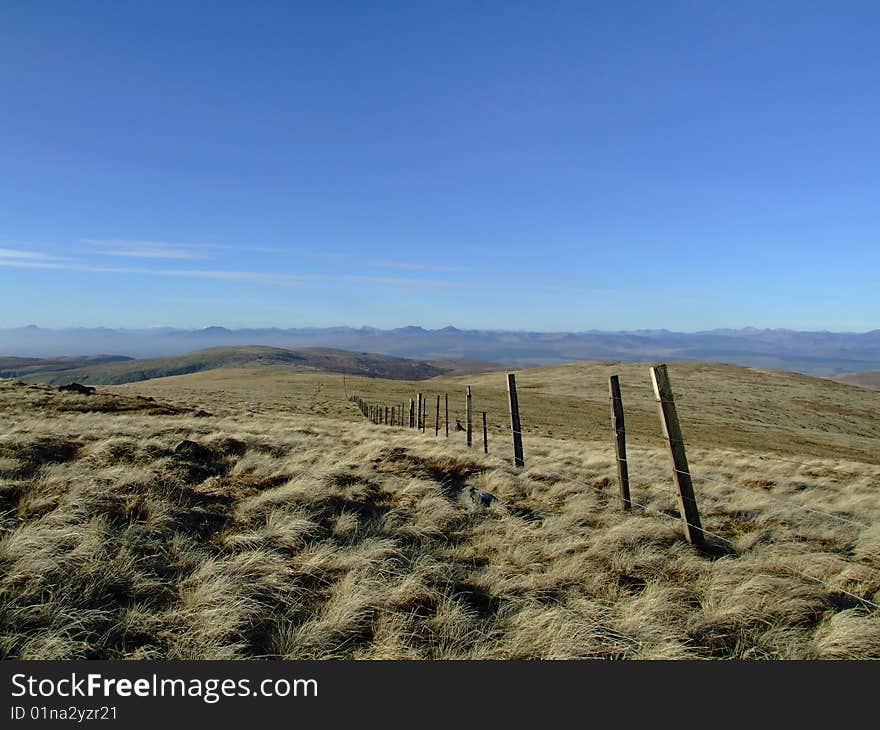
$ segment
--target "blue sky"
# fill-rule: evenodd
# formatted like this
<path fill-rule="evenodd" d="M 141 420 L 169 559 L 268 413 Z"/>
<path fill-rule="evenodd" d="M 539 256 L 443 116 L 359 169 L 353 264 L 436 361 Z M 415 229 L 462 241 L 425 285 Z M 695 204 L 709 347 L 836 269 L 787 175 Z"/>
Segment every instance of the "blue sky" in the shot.
<path fill-rule="evenodd" d="M 877 49 L 880 5 L 873 2 L 688 2 L 200 3 L 52 2 L 5 0 L 0 15 L 0 326 L 250 326 L 407 325 L 562 330 L 763 326 L 861 331 L 880 327 L 880 53 Z"/>

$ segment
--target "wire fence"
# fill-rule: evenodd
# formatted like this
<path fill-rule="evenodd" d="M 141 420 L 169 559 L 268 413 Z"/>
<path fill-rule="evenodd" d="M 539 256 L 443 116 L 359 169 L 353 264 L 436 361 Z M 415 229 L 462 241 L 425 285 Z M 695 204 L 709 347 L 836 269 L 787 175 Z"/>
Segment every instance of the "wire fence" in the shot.
<path fill-rule="evenodd" d="M 506 434 L 505 438 L 536 438 L 543 434 L 513 428 L 514 419 L 509 412 L 503 415 L 481 408 L 471 408 L 470 414 L 456 403 L 450 413 L 448 392 L 439 399 L 442 409 L 438 414 L 436 394 L 421 398 L 422 410 L 418 409 L 419 398 L 415 397 L 397 404 L 386 414 L 383 406 L 372 406 L 356 396 L 348 398 L 358 404 L 364 414 L 375 423 L 402 428 L 412 427 L 427 434 L 432 431 L 436 437 L 464 432 L 470 435 L 468 446 L 482 439 L 484 451 L 489 452 L 488 435 Z M 683 469 L 674 464 L 672 470 L 675 481 L 666 479 L 662 483 L 669 488 L 668 496 L 681 497 L 675 490 L 680 478 L 698 484 L 704 497 L 709 493 L 718 498 L 717 490 L 730 490 L 748 495 L 794 512 L 832 521 L 836 524 L 859 530 L 873 529 L 873 524 L 849 514 L 837 514 L 759 489 L 725 480 L 696 475 L 691 464 Z M 709 448 L 694 446 L 683 438 L 671 438 L 665 434 L 661 439 L 671 453 L 676 448 L 721 452 L 793 465 L 806 469 L 820 470 L 847 477 L 870 478 L 875 476 L 823 464 L 819 465 L 777 455 L 722 446 Z M 734 543 L 728 537 L 706 529 L 701 520 L 689 521 L 683 514 L 678 516 L 656 509 L 632 497 L 627 484 L 626 503 L 644 512 L 678 522 L 696 534 L 712 538 L 734 553 L 738 552 Z M 809 572 L 785 564 L 785 570 L 851 598 L 874 610 L 880 610 L 879 604 Z M 560 474 L 560 481 L 606 494 L 604 488 Z M 662 420 L 664 407 L 675 410 L 675 398 L 658 397 L 652 392 L 652 400 L 658 405 Z M 617 453 L 612 460 L 629 468 L 631 457 Z M 612 425 L 611 432 L 614 437 L 625 439 L 627 431 Z M 618 401 L 622 421 L 623 398 L 611 395 L 610 401 Z M 876 571 L 874 566 L 846 561 L 847 564 Z M 783 519 L 790 522 L 792 517 L 783 515 Z M 637 488 L 646 489 L 645 485 L 635 484 Z M 657 468 L 655 456 L 653 466 Z"/>

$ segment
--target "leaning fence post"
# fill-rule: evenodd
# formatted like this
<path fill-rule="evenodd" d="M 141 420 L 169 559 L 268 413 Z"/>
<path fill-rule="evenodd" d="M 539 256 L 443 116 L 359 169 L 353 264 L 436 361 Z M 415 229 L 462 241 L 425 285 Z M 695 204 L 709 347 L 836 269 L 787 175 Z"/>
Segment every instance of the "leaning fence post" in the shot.
<path fill-rule="evenodd" d="M 702 547 L 705 541 L 688 465 L 685 448 L 666 365 L 651 367 L 652 381 L 664 434 L 673 464 L 674 479 L 678 489 L 678 501 L 680 513 L 683 519 L 686 539 L 695 546 Z"/>
<path fill-rule="evenodd" d="M 509 397 L 509 405 L 511 421 L 511 429 L 513 438 L 514 456 L 514 462 L 515 466 L 520 467 L 524 466 L 521 426 L 516 387 L 515 375 L 509 372 L 507 376 L 507 381 Z"/>
<path fill-rule="evenodd" d="M 612 427 L 615 438 L 617 468 L 621 506 L 623 510 L 631 510 L 631 505 L 628 472 L 628 465 L 626 455 L 626 446 L 624 412 L 618 375 L 611 375 L 609 381 L 610 391 Z"/>
<path fill-rule="evenodd" d="M 488 454 L 487 426 L 486 411 L 483 411 L 482 414 L 483 436 L 484 449 L 484 453 Z"/>
<path fill-rule="evenodd" d="M 473 422 L 472 401 L 471 386 L 467 386 L 466 401 L 467 438 L 467 446 L 472 447 L 472 430 Z"/>

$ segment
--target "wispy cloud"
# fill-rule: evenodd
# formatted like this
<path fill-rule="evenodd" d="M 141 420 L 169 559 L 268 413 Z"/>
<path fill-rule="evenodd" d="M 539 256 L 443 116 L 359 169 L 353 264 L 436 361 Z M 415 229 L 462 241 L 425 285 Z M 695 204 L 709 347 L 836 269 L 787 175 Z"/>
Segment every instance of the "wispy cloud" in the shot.
<path fill-rule="evenodd" d="M 40 252 L 18 249 L 4 248 L 0 248 L 0 259 L 6 260 L 25 261 L 43 261 L 58 260 L 56 257 Z"/>
<path fill-rule="evenodd" d="M 295 274 L 280 272 L 268 272 L 229 270 L 145 268 L 135 267 L 113 266 L 66 261 L 0 257 L 0 267 L 72 271 L 89 273 L 126 274 L 173 277 L 184 277 L 265 285 L 284 286 L 314 286 L 323 283 L 362 283 L 400 288 L 422 290 L 426 288 L 442 288 L 456 286 L 455 282 L 399 277 L 356 275 Z"/>
<path fill-rule="evenodd" d="M 210 250 L 204 246 L 197 246 L 193 244 L 184 244 L 161 242 L 118 240 L 99 241 L 95 240 L 86 240 L 82 242 L 89 246 L 89 252 L 105 256 L 157 259 L 204 259 L 210 257 Z"/>
<path fill-rule="evenodd" d="M 86 239 L 81 242 L 87 245 L 90 253 L 106 256 L 157 259 L 197 260 L 214 258 L 221 251 L 234 251 L 256 253 L 279 253 L 281 250 L 260 246 L 237 245 L 205 243 L 190 243 L 120 239 L 100 240 Z"/>
<path fill-rule="evenodd" d="M 0 248 L 0 268 L 40 269 L 89 273 L 185 278 L 241 283 L 259 286 L 316 288 L 335 283 L 360 284 L 400 291 L 442 291 L 459 290 L 474 285 L 473 276 L 478 277 L 480 292 L 509 292 L 511 276 L 517 279 L 517 272 L 510 271 L 501 279 L 498 271 L 476 269 L 470 270 L 398 261 L 384 263 L 387 268 L 413 271 L 415 275 L 407 276 L 379 273 L 371 274 L 349 273 L 359 266 L 344 266 L 339 272 L 323 273 L 292 273 L 213 268 L 171 268 L 129 265 L 116 265 L 95 260 L 66 258 L 30 249 L 14 248 Z M 106 246 L 107 255 L 127 256 L 136 259 L 203 260 L 210 257 L 206 253 L 213 248 L 222 250 L 222 246 L 210 244 L 175 244 L 160 242 L 111 241 L 87 242 Z M 573 280 L 557 276 L 550 281 L 532 271 L 527 280 L 518 282 L 518 292 L 557 293 L 561 291 L 597 292 L 610 290 L 608 285 L 598 281 Z M 333 258 L 340 262 L 363 264 L 361 260 L 347 255 L 327 254 L 324 258 Z M 442 272 L 467 271 L 467 275 L 435 278 L 431 274 Z M 136 244 L 146 247 L 134 252 Z M 110 248 L 111 244 L 120 246 L 116 249 Z"/>

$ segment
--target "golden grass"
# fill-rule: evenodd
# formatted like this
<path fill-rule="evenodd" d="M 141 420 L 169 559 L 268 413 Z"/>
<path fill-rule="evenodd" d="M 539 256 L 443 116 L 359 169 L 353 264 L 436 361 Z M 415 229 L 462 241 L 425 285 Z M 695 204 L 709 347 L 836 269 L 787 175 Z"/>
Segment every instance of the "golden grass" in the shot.
<path fill-rule="evenodd" d="M 846 458 L 880 464 L 880 418 L 880 392 L 788 372 L 705 363 L 676 362 L 668 367 L 686 437 L 691 444 L 713 448 L 725 446 L 750 452 L 821 456 L 834 460 Z M 480 412 L 486 411 L 492 441 L 504 436 L 509 422 L 505 374 L 493 373 L 415 381 L 387 380 L 331 374 L 228 369 L 122 385 L 106 389 L 123 394 L 149 395 L 221 414 L 250 414 L 254 419 L 265 413 L 283 412 L 358 422 L 360 414 L 345 401 L 346 390 L 371 402 L 394 407 L 420 392 L 425 393 L 429 428 L 433 432 L 437 395 L 449 394 L 450 424 L 465 422 L 465 387 L 472 385 L 476 426 L 481 429 Z M 585 442 L 608 439 L 609 425 L 608 375 L 619 374 L 626 415 L 627 436 L 630 443 L 652 445 L 658 442 L 659 428 L 648 363 L 587 362 L 557 367 L 535 368 L 516 371 L 523 431 L 531 435 Z"/>
<path fill-rule="evenodd" d="M 734 423 L 732 433 L 747 433 L 747 454 L 733 453 L 710 443 L 713 433 L 723 434 L 724 405 L 711 406 L 712 377 L 691 390 L 686 371 L 672 371 L 674 385 L 696 395 L 682 395 L 683 430 L 698 444 L 690 452 L 705 527 L 727 546 L 708 555 L 683 540 L 666 457 L 656 438 L 635 438 L 630 450 L 634 500 L 650 509 L 623 513 L 617 507 L 614 459 L 606 422 L 594 430 L 565 425 L 578 439 L 546 436 L 560 427 L 549 420 L 571 374 L 561 367 L 533 390 L 531 372 L 520 375 L 522 405 L 534 424 L 526 436 L 526 469 L 515 470 L 499 449 L 500 427 L 493 437 L 491 455 L 465 447 L 461 432 L 447 438 L 372 425 L 330 387 L 334 376 L 307 376 L 293 395 L 284 395 L 288 375 L 273 385 L 257 377 L 221 392 L 232 373 L 194 379 L 139 383 L 143 395 L 175 394 L 169 412 L 144 399 L 116 409 L 110 388 L 98 399 L 0 380 L 0 655 L 9 658 L 491 658 L 495 659 L 880 658 L 880 617 L 853 597 L 803 576 L 811 576 L 880 603 L 880 533 L 767 499 L 787 500 L 871 525 L 880 519 L 877 459 L 858 457 L 873 432 L 857 406 L 829 432 L 832 445 L 850 423 L 854 441 L 844 457 L 800 448 L 818 435 L 820 417 L 809 421 L 806 436 L 784 448 L 799 464 L 762 458 L 760 433 L 766 424 L 778 442 L 795 432 L 808 387 L 795 376 L 785 390 L 782 375 L 757 373 L 758 390 L 779 378 L 782 397 L 737 394 L 751 418 Z M 500 498 L 487 509 L 468 497 L 474 486 Z M 475 377 L 475 394 L 488 400 L 495 375 Z M 705 428 L 694 429 L 686 414 L 706 402 Z M 598 389 L 584 409 L 608 410 Z M 382 381 L 370 386 L 394 394 L 401 385 Z M 637 415 L 639 399 L 624 391 L 628 409 Z M 215 415 L 195 418 L 198 407 Z M 179 446 L 186 439 L 203 448 Z"/>

